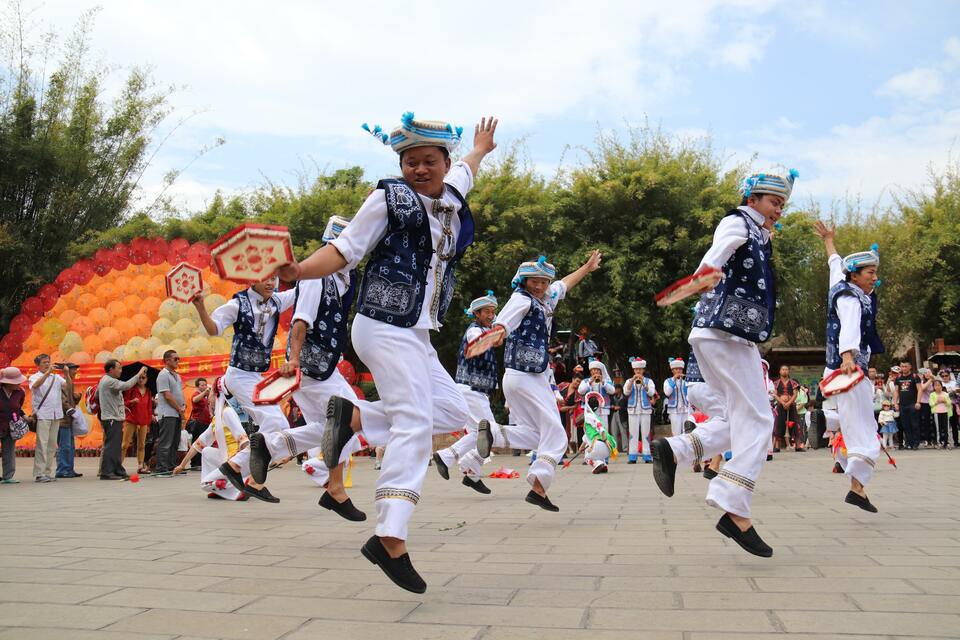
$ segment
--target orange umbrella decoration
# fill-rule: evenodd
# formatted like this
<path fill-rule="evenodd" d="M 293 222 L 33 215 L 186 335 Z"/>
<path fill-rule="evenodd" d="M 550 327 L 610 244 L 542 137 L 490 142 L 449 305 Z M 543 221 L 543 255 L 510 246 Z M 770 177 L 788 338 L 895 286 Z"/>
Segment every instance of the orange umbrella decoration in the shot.
<path fill-rule="evenodd" d="M 222 374 L 227 369 L 233 329 L 218 337 L 208 336 L 200 324 L 194 305 L 167 298 L 165 276 L 178 263 L 187 262 L 201 270 L 206 297 L 205 306 L 210 311 L 227 301 L 241 286 L 221 279 L 212 267 L 210 253 L 206 243 L 191 243 L 181 238 L 170 240 L 140 237 L 97 252 L 62 271 L 52 283 L 46 285 L 23 303 L 19 314 L 12 319 L 8 334 L 0 340 L 0 366 L 16 365 L 27 374 L 35 369 L 33 358 L 40 353 L 48 353 L 54 362 L 68 361 L 81 365 L 76 378 L 78 391 L 95 383 L 103 374 L 102 363 L 113 357 L 122 362 L 143 361 L 160 368 L 162 352 L 175 349 L 181 355 L 180 372 L 185 380 Z M 291 309 L 282 316 L 276 342 L 275 367 L 280 362 L 292 313 Z M 18 442 L 19 446 L 32 447 L 33 433 Z M 97 440 L 103 436 L 97 429 Z"/>

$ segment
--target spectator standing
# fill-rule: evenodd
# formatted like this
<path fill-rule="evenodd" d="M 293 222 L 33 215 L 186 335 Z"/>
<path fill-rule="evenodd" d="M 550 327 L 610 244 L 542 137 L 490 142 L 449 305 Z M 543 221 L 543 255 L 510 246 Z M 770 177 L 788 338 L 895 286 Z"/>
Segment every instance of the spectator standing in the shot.
<path fill-rule="evenodd" d="M 782 364 L 779 371 L 779 378 L 774 382 L 776 405 L 776 426 L 774 447 L 786 449 L 792 437 L 796 451 L 802 451 L 803 447 L 799 431 L 799 417 L 796 406 L 799 390 L 799 383 L 790 377 L 790 367 Z"/>
<path fill-rule="evenodd" d="M 199 378 L 195 381 L 196 391 L 191 397 L 191 414 L 186 426 L 193 442 L 206 431 L 212 420 L 211 407 L 213 400 L 213 389 L 204 378 Z M 197 457 L 191 457 L 191 469 L 201 466 L 201 459 Z"/>
<path fill-rule="evenodd" d="M 74 467 L 75 453 L 75 446 L 73 425 L 74 421 L 74 413 L 81 396 L 75 391 L 74 378 L 80 366 L 68 362 L 64 368 L 65 376 L 61 391 L 61 402 L 64 416 L 60 423 L 57 442 L 58 446 L 56 458 L 57 462 L 56 478 L 73 478 L 80 477 L 84 474 L 76 472 Z"/>
<path fill-rule="evenodd" d="M 36 420 L 36 444 L 33 470 L 36 482 L 54 482 L 54 468 L 60 422 L 64 415 L 61 401 L 62 387 L 65 380 L 56 373 L 48 354 L 39 354 L 34 361 L 39 370 L 28 379 L 31 386 L 33 410 Z"/>
<path fill-rule="evenodd" d="M 936 446 L 936 428 L 934 422 L 933 414 L 930 409 L 929 397 L 933 390 L 934 375 L 929 368 L 920 368 L 918 372 L 920 376 L 920 383 L 918 393 L 920 429 L 920 436 L 926 447 Z"/>
<path fill-rule="evenodd" d="M 945 450 L 948 446 L 948 428 L 953 412 L 952 402 L 948 393 L 945 391 L 943 383 L 939 380 L 933 380 L 933 390 L 929 397 L 929 405 L 932 417 L 934 421 L 936 430 L 935 441 L 939 441 L 940 447 Z M 956 436 L 954 439 L 954 447 L 957 447 Z"/>
<path fill-rule="evenodd" d="M 6 367 L 0 373 L 0 448 L 2 448 L 2 484 L 15 484 L 20 482 L 14 479 L 16 466 L 15 443 L 10 431 L 10 423 L 18 417 L 23 417 L 23 406 L 26 395 L 21 385 L 28 381 L 17 367 Z"/>
<path fill-rule="evenodd" d="M 878 420 L 879 429 L 882 437 L 884 446 L 888 448 L 892 447 L 894 436 L 897 432 L 897 428 L 891 401 L 884 400 Z"/>
<path fill-rule="evenodd" d="M 163 353 L 164 368 L 157 377 L 157 410 L 159 421 L 156 474 L 161 477 L 170 477 L 177 462 L 177 452 L 180 439 L 180 431 L 184 422 L 185 408 L 182 379 L 177 372 L 180 358 L 175 350 L 169 350 Z"/>
<path fill-rule="evenodd" d="M 121 447 L 123 424 L 125 419 L 124 392 L 136 385 L 140 375 L 147 375 L 145 367 L 135 376 L 126 381 L 119 380 L 123 368 L 116 359 L 109 359 L 104 364 L 105 375 L 98 382 L 96 391 L 100 408 L 99 415 L 104 434 L 104 439 L 99 474 L 100 480 L 126 480 L 128 475 L 122 464 L 123 456 Z"/>
<path fill-rule="evenodd" d="M 145 369 L 136 378 L 136 384 L 124 393 L 124 404 L 126 412 L 126 417 L 123 427 L 123 434 L 121 448 L 121 459 L 125 456 L 135 436 L 138 473 L 145 474 L 150 472 L 145 463 L 145 454 L 146 440 L 150 429 L 154 408 L 153 395 L 147 385 L 148 377 Z"/>
<path fill-rule="evenodd" d="M 585 366 L 588 362 L 596 358 L 600 351 L 597 344 L 590 336 L 590 332 L 588 328 L 584 326 L 580 330 L 578 334 L 577 355 L 578 362 L 581 366 Z"/>
<path fill-rule="evenodd" d="M 919 395 L 920 377 L 912 372 L 912 365 L 908 362 L 901 362 L 899 375 L 895 378 L 894 403 L 894 409 L 900 413 L 900 426 L 903 433 L 901 448 L 918 449 L 920 442 L 920 419 L 919 412 L 920 408 Z"/>
<path fill-rule="evenodd" d="M 629 448 L 629 432 L 627 406 L 627 398 L 624 394 L 622 384 L 615 384 L 615 392 L 611 399 L 610 432 L 614 439 L 618 450 L 623 452 Z"/>

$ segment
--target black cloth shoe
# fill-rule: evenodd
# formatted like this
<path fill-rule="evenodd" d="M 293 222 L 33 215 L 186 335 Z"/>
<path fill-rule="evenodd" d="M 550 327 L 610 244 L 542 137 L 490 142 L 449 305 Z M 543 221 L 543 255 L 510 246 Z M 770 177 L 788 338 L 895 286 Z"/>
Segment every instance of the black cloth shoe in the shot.
<path fill-rule="evenodd" d="M 653 461 L 653 473 L 654 479 L 659 489 L 668 497 L 672 497 L 674 494 L 677 463 L 675 462 L 672 449 L 666 439 L 661 438 L 654 441 L 651 445 L 651 453 Z"/>
<path fill-rule="evenodd" d="M 553 512 L 558 512 L 559 508 L 551 502 L 547 496 L 541 496 L 531 489 L 524 500 L 527 502 L 535 505 L 545 510 Z"/>
<path fill-rule="evenodd" d="M 225 462 L 219 466 L 219 470 L 236 489 L 242 492 L 244 491 L 245 487 L 241 474 L 233 469 L 227 462 Z"/>
<path fill-rule="evenodd" d="M 686 434 L 690 433 L 694 431 L 696 427 L 696 423 L 691 420 L 685 420 L 683 424 L 683 433 Z"/>
<path fill-rule="evenodd" d="M 841 474 L 845 472 L 843 468 L 839 462 L 835 462 L 834 466 L 832 470 L 833 473 Z"/>
<path fill-rule="evenodd" d="M 762 557 L 771 557 L 773 554 L 773 549 L 766 544 L 760 537 L 752 525 L 747 531 L 741 531 L 726 512 L 718 522 L 716 526 L 717 530 L 727 537 L 730 538 L 746 551 L 754 555 Z"/>
<path fill-rule="evenodd" d="M 265 441 L 265 437 L 260 432 L 255 432 L 249 435 L 250 447 L 250 452 L 249 463 L 252 479 L 259 484 L 265 484 L 268 472 L 271 457 Z"/>
<path fill-rule="evenodd" d="M 433 453 L 433 460 L 436 466 L 436 468 L 440 476 L 445 480 L 449 480 L 449 470 L 447 466 L 443 461 L 439 454 L 440 453 Z"/>
<path fill-rule="evenodd" d="M 397 558 L 391 558 L 377 536 L 372 536 L 361 548 L 361 553 L 372 563 L 379 566 L 384 573 L 398 586 L 406 590 L 420 594 L 425 593 L 427 585 L 413 566 L 408 553 L 404 554 Z"/>
<path fill-rule="evenodd" d="M 484 419 L 479 421 L 477 437 L 477 450 L 482 459 L 490 456 L 492 445 L 493 447 L 493 438 L 490 426 L 490 422 Z"/>
<path fill-rule="evenodd" d="M 319 506 L 332 511 L 347 520 L 357 522 L 364 521 L 368 518 L 365 513 L 354 506 L 351 499 L 347 499 L 343 502 L 339 502 L 328 493 L 330 492 L 324 492 L 318 503 Z"/>
<path fill-rule="evenodd" d="M 280 503 L 279 499 L 272 495 L 266 486 L 257 489 L 245 484 L 242 490 L 242 492 L 246 495 L 253 497 L 265 502 L 272 503 Z"/>
<path fill-rule="evenodd" d="M 878 509 L 873 505 L 867 497 L 858 494 L 851 490 L 848 493 L 845 498 L 846 503 L 851 504 L 871 513 L 877 513 Z"/>
<path fill-rule="evenodd" d="M 773 455 L 770 453 L 768 453 L 766 457 L 766 461 L 772 461 L 773 459 Z"/>
<path fill-rule="evenodd" d="M 468 476 L 464 476 L 462 482 L 463 485 L 469 487 L 482 494 L 490 494 L 491 490 L 479 479 L 475 480 L 470 479 Z"/>
<path fill-rule="evenodd" d="M 341 453 L 354 434 L 350 426 L 352 421 L 354 404 L 347 399 L 337 396 L 332 396 L 328 403 L 326 415 L 326 427 L 322 438 L 321 447 L 324 462 L 330 470 L 338 466 Z"/>
<path fill-rule="evenodd" d="M 703 471 L 703 475 L 705 479 L 711 480 L 717 476 L 718 472 L 711 467 L 706 467 Z"/>

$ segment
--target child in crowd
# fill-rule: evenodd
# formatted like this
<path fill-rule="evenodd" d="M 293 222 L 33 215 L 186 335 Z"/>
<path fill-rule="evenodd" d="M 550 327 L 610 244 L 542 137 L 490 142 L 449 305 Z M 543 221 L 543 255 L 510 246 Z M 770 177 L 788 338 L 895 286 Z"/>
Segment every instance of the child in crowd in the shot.
<path fill-rule="evenodd" d="M 884 447 L 889 449 L 895 445 L 895 440 L 894 436 L 897 432 L 896 419 L 891 404 L 888 400 L 883 400 L 882 407 L 878 418 L 879 432 L 881 435 Z"/>

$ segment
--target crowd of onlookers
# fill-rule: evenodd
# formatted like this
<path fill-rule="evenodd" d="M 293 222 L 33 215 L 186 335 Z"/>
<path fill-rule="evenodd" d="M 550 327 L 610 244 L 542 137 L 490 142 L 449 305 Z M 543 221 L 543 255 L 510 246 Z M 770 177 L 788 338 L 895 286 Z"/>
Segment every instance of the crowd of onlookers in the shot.
<path fill-rule="evenodd" d="M 86 393 L 85 402 L 88 411 L 98 417 L 104 432 L 98 474 L 101 480 L 123 480 L 131 476 L 123 461 L 129 452 L 136 457 L 136 473 L 170 477 L 192 441 L 204 431 L 210 423 L 213 399 L 212 386 L 202 377 L 193 382 L 188 420 L 183 381 L 177 371 L 180 357 L 172 350 L 163 354 L 163 366 L 152 383 L 146 366 L 124 377 L 122 364 L 112 359 L 104 363 L 104 375 Z M 78 409 L 81 398 L 73 383 L 78 366 L 68 363 L 52 363 L 48 355 L 40 355 L 34 360 L 38 370 L 27 379 L 17 367 L 8 367 L 0 371 L 0 446 L 2 450 L 2 483 L 16 484 L 15 436 L 26 417 L 24 386 L 29 386 L 33 405 L 30 429 L 36 434 L 33 463 L 33 480 L 40 483 L 83 476 L 74 469 L 74 438 L 87 433 L 86 416 Z M 195 459 L 192 466 L 199 466 L 199 459 Z"/>

